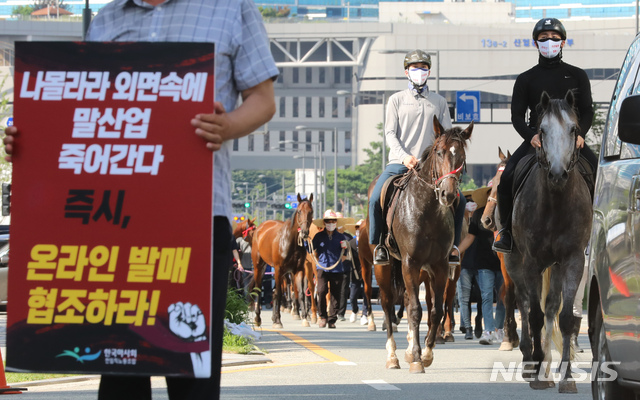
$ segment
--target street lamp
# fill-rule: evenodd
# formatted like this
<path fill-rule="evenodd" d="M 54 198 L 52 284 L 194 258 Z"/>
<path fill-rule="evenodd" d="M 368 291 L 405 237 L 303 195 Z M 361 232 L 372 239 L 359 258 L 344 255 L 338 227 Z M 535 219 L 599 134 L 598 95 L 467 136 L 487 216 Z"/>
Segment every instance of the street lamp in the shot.
<path fill-rule="evenodd" d="M 337 127 L 316 127 L 318 126 L 310 127 L 302 125 L 298 125 L 300 126 L 296 126 L 296 130 L 312 129 L 315 130 L 333 130 L 334 157 L 334 210 L 337 209 L 337 193 L 338 189 L 337 174 L 337 160 L 338 150 L 337 131 Z"/>

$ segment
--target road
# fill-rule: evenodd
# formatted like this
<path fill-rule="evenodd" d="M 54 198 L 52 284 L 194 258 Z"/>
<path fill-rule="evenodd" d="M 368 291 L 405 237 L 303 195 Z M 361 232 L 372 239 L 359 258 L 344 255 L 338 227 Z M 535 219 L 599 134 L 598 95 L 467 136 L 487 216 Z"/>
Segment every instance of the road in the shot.
<path fill-rule="evenodd" d="M 519 363 L 521 359 L 520 351 L 500 352 L 497 345 L 485 346 L 479 344 L 477 339 L 466 341 L 459 331 L 454 334 L 456 342 L 436 346 L 434 363 L 422 374 L 410 374 L 403 357 L 406 341 L 407 322 L 403 319 L 395 336 L 401 365 L 401 370 L 385 370 L 386 349 L 386 333 L 380 330 L 382 313 L 379 306 L 373 306 L 379 331 L 369 332 L 358 323 L 338 322 L 335 330 L 321 329 L 314 325 L 310 328 L 302 327 L 300 321 L 294 321 L 290 315 L 283 314 L 283 330 L 261 329 L 262 338 L 255 344 L 266 353 L 264 357 L 252 357 L 258 361 L 269 361 L 265 363 L 223 367 L 221 399 L 332 399 L 343 396 L 350 399 L 387 399 L 393 396 L 421 399 L 512 399 L 516 398 L 549 400 L 558 399 L 586 400 L 591 398 L 588 377 L 591 369 L 586 366 L 591 359 L 586 331 L 588 326 L 583 322 L 579 343 L 586 351 L 577 356 L 588 380 L 577 384 L 579 393 L 575 395 L 559 395 L 556 388 L 539 391 L 531 390 L 527 383 L 515 380 L 507 383 L 499 373 L 497 381 L 491 381 L 492 369 L 496 361 L 508 369 L 510 363 Z M 18 399 L 61 399 L 68 400 L 97 398 L 98 378 L 85 379 L 78 382 L 68 382 L 29 387 L 27 392 L 20 394 Z M 154 399 L 168 399 L 163 378 L 152 378 Z M 0 344 L 4 346 L 4 316 L 0 316 Z M 262 321 L 271 321 L 271 311 L 264 311 Z M 421 326 L 421 336 L 427 330 L 424 322 Z M 236 360 L 247 356 L 232 356 Z M 554 351 L 554 360 L 560 355 Z"/>

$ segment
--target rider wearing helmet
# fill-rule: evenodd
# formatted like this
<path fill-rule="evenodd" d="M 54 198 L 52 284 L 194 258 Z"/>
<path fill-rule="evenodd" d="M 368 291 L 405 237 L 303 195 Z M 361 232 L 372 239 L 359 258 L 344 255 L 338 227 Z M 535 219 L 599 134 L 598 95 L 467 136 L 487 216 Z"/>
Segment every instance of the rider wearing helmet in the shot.
<path fill-rule="evenodd" d="M 552 18 L 543 18 L 534 25 L 532 36 L 539 53 L 538 64 L 518 76 L 514 85 L 511 106 L 511 118 L 514 128 L 524 140 L 508 161 L 502 176 L 498 190 L 498 205 L 502 229 L 498 240 L 494 241 L 493 250 L 509 254 L 512 250 L 511 217 L 513 204 L 512 191 L 515 167 L 519 161 L 534 148 L 541 147 L 540 137 L 537 132 L 538 112 L 536 108 L 540 100 L 542 92 L 546 91 L 551 98 L 563 99 L 568 90 L 572 90 L 576 100 L 574 106 L 578 114 L 580 130 L 577 137 L 577 147 L 581 149 L 580 153 L 591 164 L 594 174 L 597 167 L 597 157 L 584 143 L 584 138 L 591 126 L 594 113 L 592 103 L 590 83 L 585 71 L 562 61 L 562 52 L 567 37 L 565 28 L 559 19 Z M 524 120 L 529 109 L 529 121 Z"/>
<path fill-rule="evenodd" d="M 386 109 L 386 119 L 384 129 L 385 139 L 390 148 L 388 164 L 378 179 L 369 199 L 369 239 L 371 244 L 377 245 L 374 251 L 374 263 L 380 265 L 389 264 L 389 255 L 382 239 L 383 231 L 382 210 L 379 202 L 383 184 L 390 177 L 398 174 L 402 174 L 417 166 L 419 157 L 426 148 L 434 143 L 435 137 L 432 117 L 436 116 L 441 124 L 446 129 L 450 129 L 452 124 L 446 100 L 438 94 L 430 91 L 427 85 L 427 79 L 430 74 L 431 58 L 429 54 L 421 50 L 413 50 L 406 54 L 403 62 L 404 72 L 409 81 L 407 89 L 394 94 L 389 98 Z M 460 196 L 461 200 L 455 214 L 456 237 L 454 243 L 458 244 L 460 240 L 460 234 L 466 201 Z M 455 254 L 450 257 L 451 262 L 459 262 L 459 254 Z"/>

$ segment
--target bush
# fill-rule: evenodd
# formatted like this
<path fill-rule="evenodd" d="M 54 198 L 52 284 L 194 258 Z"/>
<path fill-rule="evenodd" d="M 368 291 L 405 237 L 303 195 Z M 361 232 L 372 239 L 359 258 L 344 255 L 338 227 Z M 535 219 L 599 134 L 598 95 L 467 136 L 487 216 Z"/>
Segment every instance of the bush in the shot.
<path fill-rule="evenodd" d="M 228 289 L 226 305 L 225 316 L 228 321 L 236 324 L 240 324 L 243 322 L 249 322 L 249 308 L 248 304 L 244 298 L 234 289 L 230 288 Z"/>
<path fill-rule="evenodd" d="M 253 342 L 252 338 L 232 334 L 225 326 L 223 337 L 223 351 L 235 353 L 246 354 L 250 352 L 254 349 Z"/>

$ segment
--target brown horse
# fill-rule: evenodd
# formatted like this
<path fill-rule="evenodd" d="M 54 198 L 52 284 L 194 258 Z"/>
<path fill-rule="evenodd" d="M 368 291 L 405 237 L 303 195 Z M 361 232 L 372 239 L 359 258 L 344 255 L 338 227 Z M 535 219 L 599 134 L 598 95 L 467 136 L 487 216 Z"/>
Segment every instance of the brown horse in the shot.
<path fill-rule="evenodd" d="M 453 246 L 454 236 L 454 221 L 453 210 L 457 199 L 460 177 L 464 168 L 466 156 L 466 141 L 470 138 L 473 128 L 473 123 L 464 130 L 456 127 L 445 131 L 438 120 L 434 117 L 435 142 L 422 155 L 418 166 L 408 172 L 409 176 L 407 184 L 398 200 L 392 226 L 392 231 L 396 241 L 399 258 L 394 258 L 390 266 L 375 265 L 375 274 L 380 287 L 382 305 L 387 321 L 393 321 L 395 308 L 391 299 L 393 294 L 391 284 L 394 273 L 401 268 L 403 282 L 406 289 L 405 298 L 409 328 L 407 337 L 409 345 L 405 353 L 405 361 L 410 362 L 410 373 L 424 373 L 424 368 L 432 364 L 437 329 L 444 315 L 443 302 L 446 285 L 450 275 L 448 257 Z M 422 317 L 422 310 L 419 298 L 420 273 L 424 269 L 429 275 L 431 292 L 434 303 L 432 308 L 428 334 L 425 339 L 426 348 L 422 352 L 419 339 L 419 327 Z M 399 368 L 399 362 L 395 353 L 396 345 L 393 335 L 393 329 L 387 329 L 387 368 Z"/>
<path fill-rule="evenodd" d="M 499 350 L 502 351 L 511 351 L 519 346 L 519 337 L 517 331 L 517 324 L 514 313 L 516 306 L 515 289 L 514 284 L 507 272 L 503 253 L 498 253 L 504 282 L 501 294 L 505 306 L 504 337 Z M 481 219 L 483 226 L 487 229 L 495 232 L 497 229 L 496 223 L 497 197 L 498 186 L 503 172 L 507 162 L 512 155 L 508 152 L 506 156 L 499 146 L 499 157 L 501 161 L 498 165 L 497 171 L 492 180 L 492 188 Z"/>
<path fill-rule="evenodd" d="M 297 296 L 300 312 L 300 316 L 303 320 L 303 326 L 309 326 L 307 319 L 307 309 L 304 297 L 304 288 L 303 281 L 307 252 L 303 244 L 308 237 L 313 218 L 313 194 L 307 199 L 302 199 L 298 193 L 298 207 L 288 222 L 270 220 L 263 223 L 255 230 L 252 245 L 252 258 L 254 266 L 254 288 L 260 288 L 262 279 L 267 264 L 272 266 L 274 270 L 275 290 L 273 301 L 273 328 L 282 328 L 280 309 L 283 291 L 283 281 L 286 273 L 291 273 L 294 278 L 293 283 L 298 288 Z M 256 326 L 261 326 L 260 310 L 260 303 L 256 302 L 255 307 L 256 312 L 255 321 Z"/>
<path fill-rule="evenodd" d="M 255 223 L 256 218 L 252 219 L 246 219 L 237 224 L 233 229 L 233 234 L 235 239 L 242 237 L 250 243 L 251 243 L 251 239 L 253 235 L 253 231 L 256 227 Z"/>

